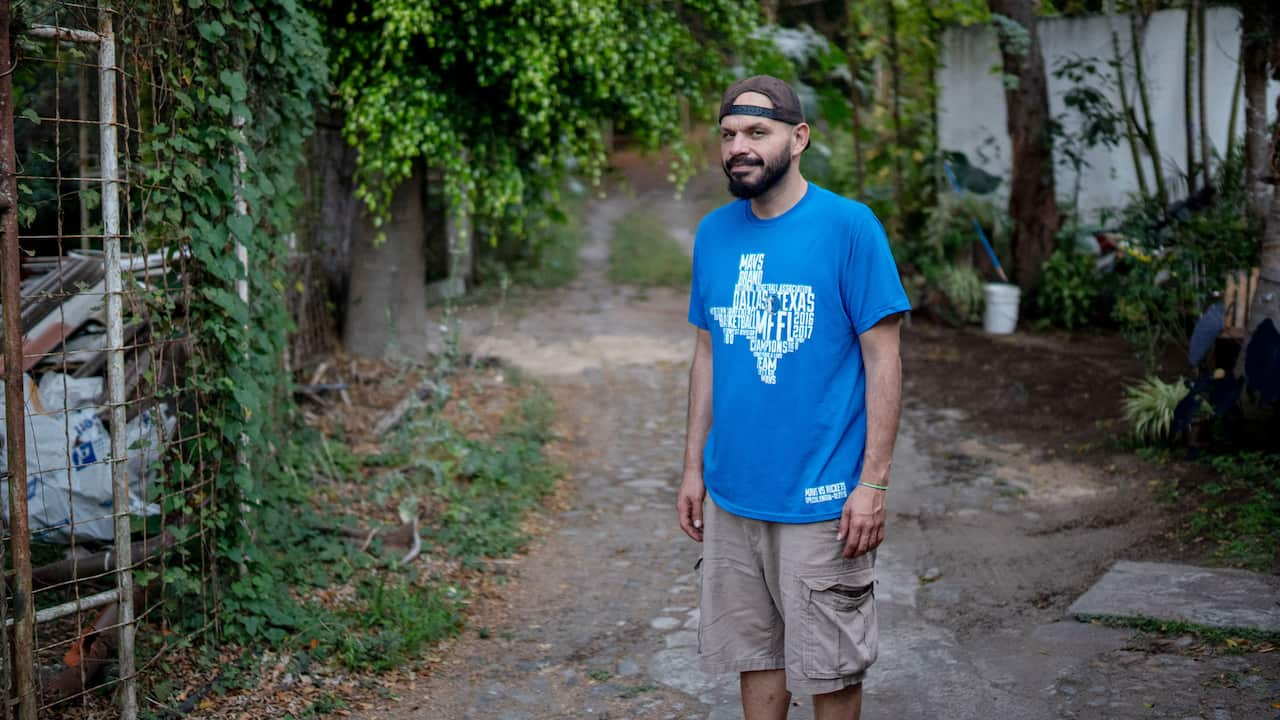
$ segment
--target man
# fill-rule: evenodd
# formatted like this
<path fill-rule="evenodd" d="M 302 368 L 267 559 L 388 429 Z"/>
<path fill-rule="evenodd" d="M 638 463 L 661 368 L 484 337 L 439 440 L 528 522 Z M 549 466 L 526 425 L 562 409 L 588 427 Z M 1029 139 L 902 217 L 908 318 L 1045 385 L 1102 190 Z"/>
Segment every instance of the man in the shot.
<path fill-rule="evenodd" d="M 811 134 L 794 89 L 774 77 L 757 76 L 737 82 L 725 93 L 720 112 L 722 165 L 737 200 L 708 214 L 699 227 L 695 244 L 689 320 L 698 330 L 690 378 L 687 444 L 677 507 L 681 529 L 703 545 L 699 654 L 707 671 L 738 672 L 746 720 L 785 719 L 793 692 L 813 695 L 816 720 L 848 720 L 860 717 L 862 680 L 878 649 L 874 597 L 874 550 L 884 538 L 885 498 L 900 406 L 899 315 L 910 309 L 881 225 L 867 207 L 810 184 L 800 174 L 799 160 Z"/>

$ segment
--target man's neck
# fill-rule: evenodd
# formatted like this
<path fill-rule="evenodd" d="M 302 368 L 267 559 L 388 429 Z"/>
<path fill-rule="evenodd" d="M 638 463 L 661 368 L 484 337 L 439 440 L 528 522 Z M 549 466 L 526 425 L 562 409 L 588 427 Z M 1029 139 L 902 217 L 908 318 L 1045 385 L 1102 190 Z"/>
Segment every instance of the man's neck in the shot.
<path fill-rule="evenodd" d="M 773 219 L 784 214 L 797 204 L 807 192 L 808 183 L 793 166 L 792 171 L 786 175 L 784 179 L 767 192 L 751 200 L 752 213 L 759 219 Z"/>

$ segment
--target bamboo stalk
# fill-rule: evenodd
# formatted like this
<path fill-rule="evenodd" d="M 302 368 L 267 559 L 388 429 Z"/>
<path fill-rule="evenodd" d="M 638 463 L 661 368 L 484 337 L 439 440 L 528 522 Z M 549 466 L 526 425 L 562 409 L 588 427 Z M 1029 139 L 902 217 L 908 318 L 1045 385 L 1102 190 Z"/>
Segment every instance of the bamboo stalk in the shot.
<path fill-rule="evenodd" d="M 1125 76 L 1125 71 L 1121 53 L 1118 33 L 1113 26 L 1112 33 L 1114 64 L 1116 72 L 1120 102 L 1125 122 L 1126 134 L 1131 153 L 1134 170 L 1140 193 L 1144 198 L 1151 197 L 1140 152 L 1138 135 L 1134 120 L 1132 105 L 1129 101 Z"/>
<path fill-rule="evenodd" d="M 1146 85 L 1146 76 L 1144 68 L 1142 34 L 1138 20 L 1139 9 L 1136 6 L 1130 16 L 1130 30 L 1135 66 L 1135 82 L 1146 128 L 1142 136 L 1151 159 L 1157 198 L 1162 207 L 1168 206 L 1168 195 L 1163 173 L 1163 164 Z M 1141 25 L 1145 26 L 1145 20 Z"/>

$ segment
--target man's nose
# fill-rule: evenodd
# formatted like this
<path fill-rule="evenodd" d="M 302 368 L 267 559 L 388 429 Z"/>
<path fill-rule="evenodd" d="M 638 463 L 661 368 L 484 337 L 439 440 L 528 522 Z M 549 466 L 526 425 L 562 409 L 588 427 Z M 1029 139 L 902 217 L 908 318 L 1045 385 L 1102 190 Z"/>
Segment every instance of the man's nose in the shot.
<path fill-rule="evenodd" d="M 730 150 L 731 156 L 735 156 L 746 153 L 749 148 L 749 141 L 740 133 L 733 136 L 730 146 Z"/>

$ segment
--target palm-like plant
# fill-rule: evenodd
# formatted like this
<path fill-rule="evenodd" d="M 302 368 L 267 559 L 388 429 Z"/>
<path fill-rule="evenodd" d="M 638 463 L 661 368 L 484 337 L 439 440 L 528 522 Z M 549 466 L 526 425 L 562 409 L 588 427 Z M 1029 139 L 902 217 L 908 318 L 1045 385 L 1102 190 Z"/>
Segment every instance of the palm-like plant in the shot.
<path fill-rule="evenodd" d="M 1150 376 L 1142 381 L 1125 389 L 1125 399 L 1123 403 L 1125 420 L 1131 425 L 1135 436 L 1139 441 L 1153 442 L 1165 439 L 1169 435 L 1176 408 L 1186 395 L 1189 389 L 1180 381 L 1167 383 L 1154 376 Z"/>

